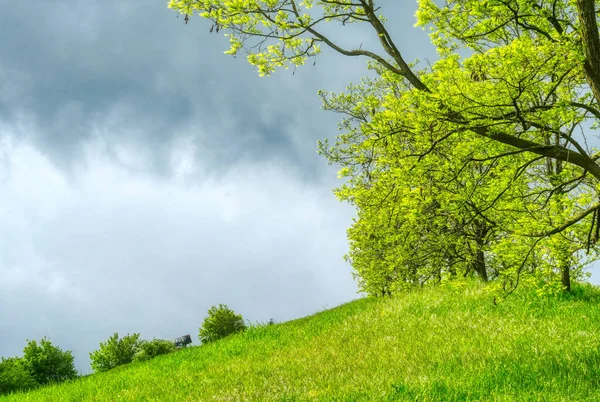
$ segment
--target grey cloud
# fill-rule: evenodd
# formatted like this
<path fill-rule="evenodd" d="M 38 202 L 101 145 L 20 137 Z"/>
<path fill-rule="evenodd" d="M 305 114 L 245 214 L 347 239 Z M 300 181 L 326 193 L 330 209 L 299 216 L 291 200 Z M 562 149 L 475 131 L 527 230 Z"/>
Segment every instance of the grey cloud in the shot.
<path fill-rule="evenodd" d="M 153 167 L 156 173 L 164 173 L 166 168 L 165 154 L 161 152 L 180 130 L 200 123 L 213 129 L 205 132 L 220 162 L 217 171 L 242 159 L 287 158 L 313 179 L 318 175 L 321 161 L 315 154 L 315 140 L 335 134 L 337 116 L 320 113 L 315 91 L 320 88 L 341 90 L 349 80 L 364 74 L 365 58 L 351 60 L 328 52 L 317 61 L 317 67 L 307 66 L 300 68 L 294 76 L 287 70 L 266 79 L 260 79 L 245 61 L 222 55 L 228 41 L 219 34 L 208 34 L 208 22 L 196 17 L 187 25 L 166 7 L 166 1 L 57 1 L 36 4 L 14 2 L 4 7 L 0 20 L 0 88 L 10 87 L 11 96 L 0 97 L 0 116 L 10 120 L 19 112 L 31 113 L 45 129 L 34 140 L 61 167 L 73 168 L 72 164 L 81 154 L 81 142 L 92 136 L 91 127 L 104 121 L 118 103 L 128 110 L 130 122 L 141 128 L 144 134 L 136 139 L 152 150 L 155 160 Z M 360 41 L 375 48 L 377 39 L 367 29 L 360 27 L 348 35 L 348 30 L 338 31 L 333 25 L 326 30 L 334 33 L 341 43 L 356 46 Z M 388 9 L 411 23 L 402 7 L 386 5 Z M 405 26 L 398 34 L 416 30 Z M 114 131 L 116 138 L 124 134 Z"/>
<path fill-rule="evenodd" d="M 1 99 L 0 116 L 10 119 L 17 112 L 24 110 L 33 113 L 44 130 L 36 140 L 41 147 L 53 156 L 56 162 L 68 165 L 80 154 L 79 142 L 90 137 L 90 125 L 103 120 L 117 102 L 130 108 L 132 121 L 144 128 L 143 142 L 151 143 L 160 164 L 162 155 L 158 151 L 181 125 L 188 125 L 200 120 L 210 120 L 215 125 L 231 125 L 234 129 L 225 140 L 231 150 L 224 156 L 232 163 L 244 154 L 256 151 L 270 155 L 289 153 L 294 158 L 294 148 L 275 117 L 255 118 L 266 113 L 263 104 L 271 99 L 279 106 L 274 112 L 285 114 L 298 100 L 315 96 L 313 88 L 291 94 L 284 80 L 272 79 L 266 86 L 248 66 L 238 67 L 244 60 L 235 60 L 222 54 L 226 44 L 221 36 L 208 34 L 206 25 L 199 18 L 187 26 L 168 9 L 165 1 L 97 2 L 56 2 L 40 3 L 34 8 L 18 2 L 4 8 L 0 21 L 0 51 L 4 57 L 0 66 L 2 87 L 15 87 L 15 82 L 21 82 L 18 95 Z M 288 121 L 294 112 L 288 111 Z M 235 139 L 242 144 L 237 148 Z M 260 138 L 252 142 L 252 136 Z M 294 102 L 286 101 L 293 96 Z"/>

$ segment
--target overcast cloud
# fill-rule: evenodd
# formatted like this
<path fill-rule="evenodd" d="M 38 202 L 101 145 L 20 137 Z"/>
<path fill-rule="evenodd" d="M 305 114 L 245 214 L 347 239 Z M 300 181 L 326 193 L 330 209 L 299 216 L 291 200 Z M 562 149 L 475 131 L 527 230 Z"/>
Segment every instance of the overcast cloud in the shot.
<path fill-rule="evenodd" d="M 39 339 L 45 335 L 62 348 L 74 351 L 79 371 L 90 373 L 88 354 L 113 333 L 141 332 L 143 338 L 172 338 L 189 333 L 197 344 L 197 331 L 209 306 L 224 302 L 252 322 L 297 318 L 359 297 L 349 266 L 342 259 L 347 250 L 345 233 L 355 212 L 335 199 L 330 189 L 338 185 L 336 169 L 316 154 L 316 140 L 336 136 L 338 116 L 321 111 L 316 89 L 340 90 L 366 73 L 365 59 L 352 60 L 327 52 L 312 65 L 260 79 L 245 60 L 222 55 L 228 43 L 220 34 L 208 34 L 208 23 L 196 17 L 187 25 L 166 7 L 166 0 L 87 0 L 19 2 L 0 0 L 0 327 L 0 356 L 20 355 L 27 339 Z M 396 21 L 392 29 L 408 59 L 434 56 L 425 34 L 413 27 L 414 2 L 383 1 L 387 14 Z M 345 45 L 375 46 L 374 38 L 362 28 L 351 32 L 330 27 Z"/>

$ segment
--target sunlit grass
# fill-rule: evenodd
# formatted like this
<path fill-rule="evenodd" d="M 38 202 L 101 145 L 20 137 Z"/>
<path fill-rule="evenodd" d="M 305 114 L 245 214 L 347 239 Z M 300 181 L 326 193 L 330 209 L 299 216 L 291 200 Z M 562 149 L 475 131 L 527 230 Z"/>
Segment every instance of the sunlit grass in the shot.
<path fill-rule="evenodd" d="M 600 289 L 587 285 L 577 287 L 572 296 L 538 297 L 527 291 L 518 292 L 496 306 L 480 285 L 472 285 L 461 291 L 438 288 L 419 289 L 392 299 L 362 299 L 298 320 L 276 325 L 253 327 L 246 332 L 209 345 L 184 349 L 175 353 L 76 380 L 70 383 L 43 388 L 24 394 L 0 397 L 0 401 L 344 401 L 513 401 L 517 400 L 546 401 L 600 401 Z"/>

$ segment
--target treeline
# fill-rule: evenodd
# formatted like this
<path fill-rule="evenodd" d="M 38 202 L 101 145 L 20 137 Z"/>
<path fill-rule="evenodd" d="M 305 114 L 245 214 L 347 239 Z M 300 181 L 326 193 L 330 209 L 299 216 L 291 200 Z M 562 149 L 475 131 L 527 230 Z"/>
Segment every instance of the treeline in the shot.
<path fill-rule="evenodd" d="M 28 340 L 21 357 L 2 358 L 0 362 L 0 395 L 29 390 L 52 383 L 54 384 L 83 377 L 77 371 L 74 364 L 74 357 L 71 351 L 63 351 L 45 337 L 40 342 Z M 101 342 L 98 350 L 90 353 L 91 365 L 94 372 L 105 372 L 121 365 L 149 360 L 159 355 L 175 352 L 181 347 L 169 340 L 155 339 L 150 341 L 141 339 L 139 333 L 128 334 L 120 338 L 118 333 L 114 333 L 107 341 Z M 209 308 L 208 314 L 199 330 L 198 338 L 202 344 L 213 342 L 232 334 L 244 331 L 246 327 L 243 317 L 230 309 L 226 305 L 221 304 Z M 273 323 L 272 319 L 269 324 Z"/>

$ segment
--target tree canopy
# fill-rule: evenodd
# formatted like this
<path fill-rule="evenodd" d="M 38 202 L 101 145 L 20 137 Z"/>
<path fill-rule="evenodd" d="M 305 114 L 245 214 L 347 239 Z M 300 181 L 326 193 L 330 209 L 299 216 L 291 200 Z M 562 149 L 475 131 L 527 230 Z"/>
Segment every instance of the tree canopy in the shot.
<path fill-rule="evenodd" d="M 112 369 L 118 366 L 133 362 L 137 352 L 139 352 L 142 341 L 139 333 L 128 334 L 119 339 L 118 333 L 114 333 L 106 342 L 100 342 L 100 348 L 94 352 L 90 352 L 91 368 L 97 372 L 104 372 Z"/>
<path fill-rule="evenodd" d="M 62 351 L 59 347 L 54 345 L 46 338 L 42 338 L 39 343 L 34 340 L 29 340 L 23 351 L 23 356 L 22 360 L 25 366 L 30 372 L 34 380 L 39 384 L 57 383 L 76 378 L 78 374 L 74 364 L 74 357 L 71 351 Z"/>
<path fill-rule="evenodd" d="M 212 342 L 226 337 L 230 335 L 244 331 L 246 329 L 246 325 L 241 314 L 237 314 L 226 305 L 220 304 L 217 306 L 211 306 L 199 330 L 198 338 L 203 344 Z"/>
<path fill-rule="evenodd" d="M 593 145 L 600 115 L 600 38 L 595 0 L 419 0 L 416 10 L 416 25 L 427 28 L 439 57 L 429 65 L 406 61 L 401 44 L 388 31 L 388 20 L 375 0 L 171 0 L 169 6 L 189 17 L 196 13 L 212 21 L 212 30 L 223 31 L 232 44 L 226 53 L 234 55 L 243 52 L 260 75 L 269 75 L 279 68 L 298 67 L 327 48 L 349 57 L 364 56 L 374 74 L 339 94 L 321 92 L 324 108 L 345 114 L 335 144 L 319 143 L 319 151 L 338 166 L 346 183 L 335 191 L 338 197 L 355 205 L 359 215 L 348 232 L 351 248 L 348 256 L 363 291 L 375 294 L 389 294 L 406 286 L 477 274 L 483 281 L 492 278 L 508 293 L 523 281 L 550 283 L 557 280 L 563 289 L 570 289 L 571 278 L 582 276 L 582 266 L 598 258 L 596 247 L 600 225 L 600 153 Z M 349 24 L 367 24 L 379 40 L 378 49 L 365 49 L 358 42 L 354 48 L 343 48 L 339 37 Z M 341 24 L 344 28 L 325 35 L 327 23 Z"/>

